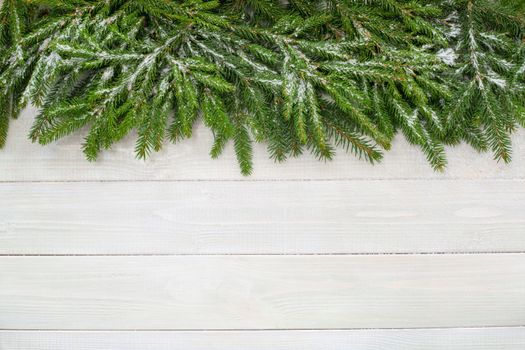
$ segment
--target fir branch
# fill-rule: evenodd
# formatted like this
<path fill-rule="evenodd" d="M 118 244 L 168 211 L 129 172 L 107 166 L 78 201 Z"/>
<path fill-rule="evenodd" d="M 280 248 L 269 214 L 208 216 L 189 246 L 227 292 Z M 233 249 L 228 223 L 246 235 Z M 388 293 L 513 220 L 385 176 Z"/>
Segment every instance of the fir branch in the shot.
<path fill-rule="evenodd" d="M 444 146 L 466 141 L 479 151 L 491 150 L 496 158 L 508 162 L 511 156 L 510 134 L 525 123 L 525 22 L 521 2 L 516 0 L 331 0 L 320 2 L 305 0 L 276 1 L 270 0 L 189 1 L 161 0 L 4 0 L 0 10 L 0 147 L 6 143 L 9 119 L 16 118 L 28 102 L 40 108 L 30 132 L 31 141 L 47 144 L 83 128 L 87 131 L 82 148 L 90 161 L 134 129 L 137 133 L 136 156 L 143 159 L 161 148 L 166 138 L 174 142 L 191 136 L 194 124 L 200 117 L 215 136 L 210 155 L 217 158 L 231 139 L 243 175 L 252 173 L 252 142 L 267 142 L 270 157 L 279 162 L 308 150 L 320 159 L 329 160 L 335 155 L 334 145 L 370 162 L 378 162 L 399 130 L 411 144 L 421 148 L 433 169 L 442 170 L 446 165 Z"/>

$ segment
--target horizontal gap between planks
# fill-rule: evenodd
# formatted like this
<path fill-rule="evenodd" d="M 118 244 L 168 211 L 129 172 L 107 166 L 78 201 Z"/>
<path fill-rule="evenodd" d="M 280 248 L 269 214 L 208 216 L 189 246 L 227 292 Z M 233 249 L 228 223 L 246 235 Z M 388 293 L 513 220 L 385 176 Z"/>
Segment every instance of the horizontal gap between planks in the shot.
<path fill-rule="evenodd" d="M 525 251 L 475 251 L 473 252 L 398 252 L 352 253 L 155 253 L 149 254 L 145 253 L 141 254 L 139 253 L 123 254 L 119 253 L 111 254 L 91 254 L 87 253 L 79 254 L 0 254 L 0 257 L 107 257 L 144 257 L 167 256 L 383 256 L 398 255 L 402 256 L 419 255 L 479 255 L 483 254 L 490 255 L 519 254 L 525 254 Z"/>
<path fill-rule="evenodd" d="M 239 182 L 243 183 L 258 182 L 320 182 L 369 181 L 373 182 L 380 181 L 408 181 L 426 182 L 441 181 L 503 181 L 507 182 L 518 181 L 524 181 L 525 177 L 506 178 L 492 177 L 460 177 L 438 178 L 422 178 L 398 177 L 370 178 L 362 177 L 364 178 L 353 178 L 307 179 L 127 179 L 85 180 L 24 180 L 20 181 L 6 180 L 0 180 L 0 184 L 13 184 L 50 183 L 114 183 L 163 183 L 192 182 Z"/>
<path fill-rule="evenodd" d="M 525 325 L 515 325 L 503 326 L 500 325 L 496 326 L 474 326 L 458 327 L 454 326 L 448 327 L 427 327 L 383 328 L 283 328 L 275 329 L 271 328 L 263 329 L 164 329 L 136 329 L 80 329 L 18 329 L 0 328 L 0 332 L 87 332 L 167 332 L 219 332 L 264 332 L 309 331 L 318 331 L 322 332 L 339 331 L 354 331 L 395 330 L 399 331 L 408 330 L 421 330 L 474 329 L 506 329 L 510 328 L 517 329 L 525 328 Z"/>

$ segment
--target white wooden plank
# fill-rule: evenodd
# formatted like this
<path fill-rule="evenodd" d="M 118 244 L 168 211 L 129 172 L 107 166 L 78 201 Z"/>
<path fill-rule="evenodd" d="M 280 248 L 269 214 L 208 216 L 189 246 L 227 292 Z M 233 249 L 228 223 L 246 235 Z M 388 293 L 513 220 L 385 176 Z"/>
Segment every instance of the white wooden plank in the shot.
<path fill-rule="evenodd" d="M 513 326 L 523 325 L 525 321 L 525 254 L 443 254 L 437 255 L 312 256 L 231 256 L 95 257 L 0 257 L 0 329 L 54 329 L 58 330 L 159 329 L 187 330 L 193 329 L 290 329 L 374 328 Z"/>
<path fill-rule="evenodd" d="M 334 162 L 324 163 L 318 161 L 309 155 L 280 164 L 276 164 L 268 158 L 265 145 L 260 144 L 255 146 L 255 172 L 250 178 L 240 176 L 231 143 L 219 160 L 211 160 L 208 153 L 212 143 L 212 136 L 201 124 L 196 128 L 194 137 L 177 145 L 167 145 L 164 150 L 145 162 L 134 159 L 134 138 L 130 137 L 114 146 L 112 150 L 104 152 L 96 163 L 86 161 L 81 151 L 82 135 L 78 134 L 66 138 L 55 144 L 43 147 L 32 143 L 26 138 L 35 113 L 35 109 L 26 109 L 18 120 L 12 122 L 6 148 L 0 151 L 0 181 L 39 181 L 158 180 L 235 179 L 248 180 L 287 179 L 360 179 L 406 178 L 415 179 L 488 178 L 525 178 L 525 130 L 521 130 L 513 137 L 514 161 L 509 165 L 498 163 L 492 160 L 492 154 L 480 155 L 465 145 L 448 150 L 449 166 L 444 174 L 434 172 L 427 163 L 423 154 L 400 137 L 395 140 L 392 150 L 386 154 L 384 161 L 376 166 L 372 166 L 340 151 Z"/>
<path fill-rule="evenodd" d="M 18 183 L 0 183 L 0 254 L 268 254 L 459 252 L 512 252 L 525 251 L 525 180 L 484 180 L 480 181 L 350 181 L 256 182 L 190 182 Z"/>
<path fill-rule="evenodd" d="M 0 349 L 5 350 L 247 350 L 365 350 L 523 350 L 525 346 L 525 327 L 513 328 L 476 328 L 430 329 L 346 330 L 324 331 L 166 331 L 161 332 L 155 331 L 148 332 L 140 331 L 89 332 L 19 331 L 0 331 Z"/>

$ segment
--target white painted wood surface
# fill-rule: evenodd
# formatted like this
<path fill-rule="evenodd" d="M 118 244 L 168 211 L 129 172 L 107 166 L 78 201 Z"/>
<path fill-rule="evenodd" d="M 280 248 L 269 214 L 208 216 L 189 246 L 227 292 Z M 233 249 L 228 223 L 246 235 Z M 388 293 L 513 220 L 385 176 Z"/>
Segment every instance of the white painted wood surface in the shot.
<path fill-rule="evenodd" d="M 199 125 L 194 138 L 168 147 L 145 162 L 133 158 L 133 136 L 103 154 L 97 163 L 86 162 L 80 150 L 81 136 L 75 135 L 45 147 L 29 143 L 26 137 L 35 111 L 29 108 L 11 127 L 7 145 L 0 157 L 0 350 L 130 350 L 197 349 L 216 350 L 257 349 L 346 350 L 417 350 L 517 350 L 525 349 L 525 130 L 513 135 L 514 161 L 509 165 L 494 162 L 490 154 L 480 155 L 464 144 L 448 151 L 449 167 L 442 175 L 431 170 L 420 151 L 411 147 L 399 136 L 381 164 L 373 166 L 341 152 L 334 162 L 325 164 L 308 155 L 277 165 L 267 158 L 264 144 L 255 146 L 255 175 L 241 177 L 230 145 L 219 160 L 210 160 L 211 134 Z"/>
<path fill-rule="evenodd" d="M 525 328 L 521 327 L 505 328 L 474 328 L 381 330 L 283 331 L 205 331 L 201 332 L 189 331 L 175 332 L 171 331 L 131 332 L 120 331 L 112 332 L 96 332 L 10 331 L 0 331 L 0 349 L 23 350 L 229 350 L 357 350 L 523 350 L 525 346 Z"/>
<path fill-rule="evenodd" d="M 0 254 L 291 254 L 459 252 L 506 252 L 525 251 L 525 180 L 397 181 L 362 181 L 229 182 L 116 182 L 94 183 L 7 183 L 0 186 Z"/>
<path fill-rule="evenodd" d="M 110 257 L 106 256 L 76 257 L 2 257 L 0 267 L 0 328 L 7 329 L 213 329 L 301 329 L 511 326 L 521 325 L 525 317 L 525 254 L 448 254 L 444 255 L 409 255 L 283 256 L 218 256 Z"/>

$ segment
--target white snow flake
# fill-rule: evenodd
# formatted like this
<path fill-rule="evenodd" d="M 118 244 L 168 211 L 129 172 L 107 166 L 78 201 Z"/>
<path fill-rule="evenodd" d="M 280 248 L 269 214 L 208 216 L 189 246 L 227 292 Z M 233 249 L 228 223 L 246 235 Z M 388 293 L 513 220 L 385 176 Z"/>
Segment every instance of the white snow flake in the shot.
<path fill-rule="evenodd" d="M 446 48 L 448 49 L 442 49 L 438 51 L 437 55 L 441 60 L 443 62 L 446 64 L 451 66 L 455 64 L 456 60 L 458 57 L 457 53 L 451 48 Z"/>

